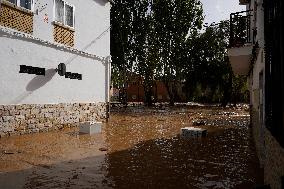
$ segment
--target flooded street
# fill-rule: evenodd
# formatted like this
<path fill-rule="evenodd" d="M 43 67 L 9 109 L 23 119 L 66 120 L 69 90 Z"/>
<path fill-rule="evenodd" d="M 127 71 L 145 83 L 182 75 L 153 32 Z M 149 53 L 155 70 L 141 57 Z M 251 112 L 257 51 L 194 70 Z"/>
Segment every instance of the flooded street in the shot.
<path fill-rule="evenodd" d="M 79 135 L 78 128 L 21 136 L 15 136 L 0 139 L 0 189 L 21 188 L 35 188 L 39 189 L 48 188 L 131 188 L 191 188 L 210 189 L 233 188 L 248 189 L 262 182 L 262 175 L 259 167 L 249 126 L 249 112 L 243 108 L 237 109 L 229 108 L 194 106 L 179 106 L 174 108 L 164 107 L 155 108 L 133 107 L 113 109 L 109 122 L 104 124 L 102 133 L 93 135 Z M 185 139 L 180 136 L 180 129 L 189 126 L 207 129 L 208 133 L 207 137 Z"/>

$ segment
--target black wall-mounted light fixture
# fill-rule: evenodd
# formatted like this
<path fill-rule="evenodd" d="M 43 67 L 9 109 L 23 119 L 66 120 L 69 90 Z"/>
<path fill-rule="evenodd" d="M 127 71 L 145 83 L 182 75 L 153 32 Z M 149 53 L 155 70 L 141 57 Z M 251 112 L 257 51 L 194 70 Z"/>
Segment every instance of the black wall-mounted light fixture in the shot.
<path fill-rule="evenodd" d="M 66 72 L 66 65 L 64 63 L 60 63 L 58 66 L 58 70 L 57 68 L 58 73 L 60 76 L 64 76 Z"/>
<path fill-rule="evenodd" d="M 60 76 L 65 76 L 65 78 L 73 79 L 82 80 L 82 74 L 76 73 L 66 72 L 66 65 L 64 63 L 60 63 L 58 66 L 58 68 L 56 70 Z M 45 68 L 33 67 L 32 66 L 20 65 L 20 69 L 19 73 L 23 73 L 39 75 L 44 75 L 45 77 Z"/>
<path fill-rule="evenodd" d="M 73 79 L 82 80 L 82 74 L 67 72 L 66 71 L 66 65 L 64 63 L 60 63 L 58 66 L 57 71 L 60 76 L 65 76 L 65 78 Z"/>

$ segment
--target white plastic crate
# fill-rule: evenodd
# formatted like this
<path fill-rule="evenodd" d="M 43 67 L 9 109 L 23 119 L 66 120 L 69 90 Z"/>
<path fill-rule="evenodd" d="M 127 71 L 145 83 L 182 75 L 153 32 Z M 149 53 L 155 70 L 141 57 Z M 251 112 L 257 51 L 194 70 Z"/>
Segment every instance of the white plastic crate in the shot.
<path fill-rule="evenodd" d="M 86 123 L 82 123 L 79 128 L 79 132 L 81 133 L 88 134 L 92 134 L 101 133 L 102 123 L 103 122 L 84 122 Z"/>
<path fill-rule="evenodd" d="M 188 127 L 184 127 L 186 128 L 181 128 L 181 136 L 185 138 L 192 138 L 203 137 L 207 135 L 207 130 L 205 129 L 200 128 Z"/>

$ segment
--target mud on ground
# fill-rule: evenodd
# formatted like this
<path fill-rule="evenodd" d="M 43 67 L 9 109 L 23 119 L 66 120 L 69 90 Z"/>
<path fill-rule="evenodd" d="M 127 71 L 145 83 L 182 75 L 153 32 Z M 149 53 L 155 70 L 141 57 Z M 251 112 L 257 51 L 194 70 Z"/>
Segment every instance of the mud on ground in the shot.
<path fill-rule="evenodd" d="M 150 108 L 139 106 L 124 108 L 113 108 L 109 122 L 104 124 L 102 134 L 88 135 L 80 135 L 77 128 L 58 131 L 6 138 L 0 138 L 0 189 L 19 188 L 34 188 L 38 189 L 46 188 L 152 188 L 250 188 L 262 182 L 262 171 L 259 167 L 250 130 L 248 109 L 247 105 L 236 108 L 222 108 L 215 106 L 184 105 L 173 108 L 165 106 Z M 185 139 L 180 137 L 180 128 L 190 126 L 208 129 L 207 137 Z"/>

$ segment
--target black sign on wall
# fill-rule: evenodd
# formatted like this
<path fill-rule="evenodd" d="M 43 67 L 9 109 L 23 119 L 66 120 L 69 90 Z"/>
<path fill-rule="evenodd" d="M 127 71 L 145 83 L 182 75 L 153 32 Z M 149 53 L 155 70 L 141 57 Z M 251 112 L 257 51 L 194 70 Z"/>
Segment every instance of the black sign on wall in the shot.
<path fill-rule="evenodd" d="M 82 74 L 76 73 L 66 72 L 66 65 L 64 63 L 60 63 L 58 66 L 57 71 L 60 76 L 65 76 L 65 78 L 73 79 L 82 80 Z M 44 75 L 45 77 L 45 68 L 33 67 L 32 66 L 20 65 L 20 69 L 19 73 L 23 73 L 39 75 Z"/>
<path fill-rule="evenodd" d="M 45 68 L 33 67 L 32 66 L 20 65 L 20 69 L 19 73 L 35 74 L 36 75 L 45 75 Z"/>
<path fill-rule="evenodd" d="M 67 72 L 65 74 L 65 78 L 74 79 L 82 80 L 82 74 Z"/>

